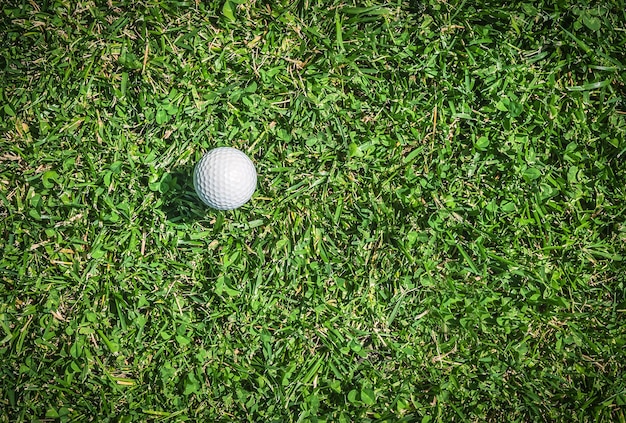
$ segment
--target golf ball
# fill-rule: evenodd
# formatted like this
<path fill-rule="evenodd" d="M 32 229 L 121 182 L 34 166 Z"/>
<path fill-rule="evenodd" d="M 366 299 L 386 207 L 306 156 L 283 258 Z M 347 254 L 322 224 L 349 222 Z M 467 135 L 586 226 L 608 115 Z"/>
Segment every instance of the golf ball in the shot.
<path fill-rule="evenodd" d="M 220 147 L 208 151 L 197 164 L 194 170 L 193 181 L 195 190 L 200 199 L 208 206 L 220 210 L 230 210 L 238 208 L 250 200 L 256 188 L 257 176 L 254 164 L 242 151 L 229 147 Z"/>

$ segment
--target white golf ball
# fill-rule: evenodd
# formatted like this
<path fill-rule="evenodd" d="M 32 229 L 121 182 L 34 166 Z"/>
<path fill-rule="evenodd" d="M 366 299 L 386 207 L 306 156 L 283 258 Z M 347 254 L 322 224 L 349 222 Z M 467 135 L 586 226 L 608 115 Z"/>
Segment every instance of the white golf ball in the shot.
<path fill-rule="evenodd" d="M 257 176 L 253 162 L 242 151 L 229 147 L 220 147 L 208 151 L 197 164 L 194 170 L 193 179 L 195 191 L 199 197 L 206 205 L 219 210 L 230 210 L 238 208 L 250 200 L 256 188 Z"/>

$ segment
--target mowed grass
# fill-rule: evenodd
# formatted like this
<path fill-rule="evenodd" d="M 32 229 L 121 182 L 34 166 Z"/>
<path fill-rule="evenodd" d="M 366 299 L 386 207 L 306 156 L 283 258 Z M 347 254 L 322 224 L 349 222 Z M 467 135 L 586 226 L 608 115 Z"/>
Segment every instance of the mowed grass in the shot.
<path fill-rule="evenodd" d="M 1 7 L 0 80 L 0 421 L 248 421 L 281 422 L 626 421 L 626 140 L 626 7 L 623 1 L 536 2 L 412 1 L 180 2 L 56 1 L 32 2 L 12 0 Z M 202 153 L 215 146 L 237 146 L 253 158 L 260 176 L 252 202 L 233 212 L 217 212 L 202 206 L 192 189 L 191 171 Z"/>

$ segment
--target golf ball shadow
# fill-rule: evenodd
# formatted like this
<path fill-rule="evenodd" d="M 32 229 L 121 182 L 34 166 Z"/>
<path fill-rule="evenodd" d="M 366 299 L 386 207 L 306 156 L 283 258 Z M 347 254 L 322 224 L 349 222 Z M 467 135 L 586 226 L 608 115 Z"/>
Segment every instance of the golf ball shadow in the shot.
<path fill-rule="evenodd" d="M 162 204 L 161 208 L 169 221 L 174 222 L 185 220 L 201 218 L 205 216 L 206 208 L 196 194 L 193 184 L 192 177 L 194 169 L 194 164 L 190 164 L 175 169 L 163 175 L 160 181 L 159 191 L 161 194 Z"/>

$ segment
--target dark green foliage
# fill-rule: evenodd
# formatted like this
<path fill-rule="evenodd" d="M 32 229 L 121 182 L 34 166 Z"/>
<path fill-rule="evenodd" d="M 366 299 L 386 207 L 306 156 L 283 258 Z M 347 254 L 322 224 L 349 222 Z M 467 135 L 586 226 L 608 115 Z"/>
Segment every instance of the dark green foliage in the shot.
<path fill-rule="evenodd" d="M 352 2 L 292 1 L 68 2 L 5 1 L 0 13 L 0 376 L 0 421 L 310 421 L 327 422 L 576 421 L 626 422 L 625 343 L 626 194 L 625 9 L 624 2 L 524 2 L 503 6 L 501 2 L 445 1 Z M 259 189 L 250 203 L 233 213 L 207 210 L 195 196 L 191 182 L 192 167 L 206 149 L 225 145 L 239 147 L 254 159 L 259 175 Z"/>

